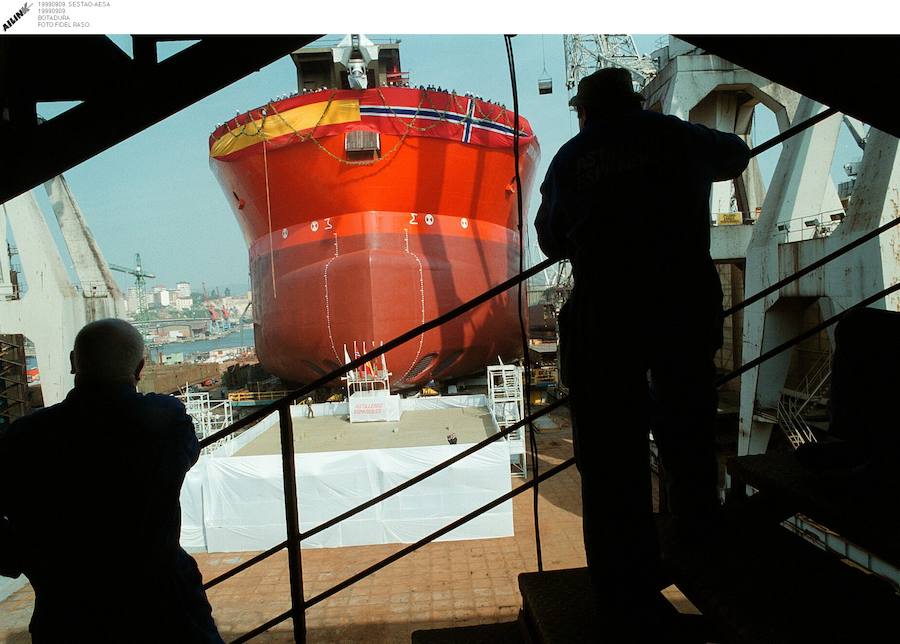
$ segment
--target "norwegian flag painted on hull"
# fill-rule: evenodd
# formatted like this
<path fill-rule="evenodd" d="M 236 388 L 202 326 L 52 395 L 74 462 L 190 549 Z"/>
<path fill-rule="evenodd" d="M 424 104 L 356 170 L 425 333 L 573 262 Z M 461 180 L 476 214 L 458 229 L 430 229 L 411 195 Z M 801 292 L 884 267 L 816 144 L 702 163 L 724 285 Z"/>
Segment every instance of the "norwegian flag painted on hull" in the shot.
<path fill-rule="evenodd" d="M 498 105 L 474 98 L 443 92 L 405 88 L 378 88 L 364 91 L 344 90 L 327 90 L 278 101 L 239 116 L 218 128 L 210 138 L 211 156 L 225 160 L 265 140 L 271 149 L 312 138 L 321 139 L 364 127 L 386 134 L 401 136 L 442 138 L 469 144 L 498 148 L 512 148 L 515 131 L 512 112 Z M 526 145 L 534 135 L 527 120 L 519 116 L 520 143 Z"/>

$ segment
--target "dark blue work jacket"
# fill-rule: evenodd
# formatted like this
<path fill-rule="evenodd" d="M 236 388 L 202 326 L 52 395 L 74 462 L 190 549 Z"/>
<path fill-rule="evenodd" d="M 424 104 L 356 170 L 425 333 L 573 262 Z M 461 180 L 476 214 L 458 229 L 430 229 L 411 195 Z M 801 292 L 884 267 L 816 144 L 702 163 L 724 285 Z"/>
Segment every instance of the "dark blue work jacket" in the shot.
<path fill-rule="evenodd" d="M 131 385 L 74 388 L 63 402 L 26 416 L 0 432 L 0 515 L 4 524 L 0 572 L 10 576 L 22 571 L 32 584 L 36 597 L 31 629 L 36 642 L 126 641 L 221 642 L 210 614 L 195 561 L 180 548 L 180 489 L 186 473 L 200 456 L 192 421 L 181 402 L 170 396 L 137 393 Z"/>
<path fill-rule="evenodd" d="M 722 292 L 710 254 L 710 194 L 712 182 L 737 178 L 749 163 L 749 150 L 742 138 L 654 112 L 635 110 L 623 113 L 590 117 L 582 131 L 561 147 L 551 163 L 541 188 L 542 202 L 535 221 L 540 247 L 548 257 L 571 259 L 575 286 L 566 312 L 570 339 L 584 347 L 597 342 L 603 322 L 632 324 L 637 319 L 645 328 L 661 328 L 675 320 L 713 316 L 721 312 Z"/>

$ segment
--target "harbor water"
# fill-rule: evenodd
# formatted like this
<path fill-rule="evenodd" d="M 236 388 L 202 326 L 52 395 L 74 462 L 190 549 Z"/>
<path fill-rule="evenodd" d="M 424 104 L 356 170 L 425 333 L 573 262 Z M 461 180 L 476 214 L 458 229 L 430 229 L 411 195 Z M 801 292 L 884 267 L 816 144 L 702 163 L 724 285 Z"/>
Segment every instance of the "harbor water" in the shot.
<path fill-rule="evenodd" d="M 183 342 L 175 342 L 159 345 L 155 345 L 150 348 L 151 358 L 158 360 L 159 354 L 168 355 L 176 353 L 184 353 L 186 360 L 190 354 L 201 353 L 207 353 L 213 350 L 242 347 L 254 347 L 254 336 L 252 330 L 242 330 L 237 330 L 225 335 L 216 338 Z"/>

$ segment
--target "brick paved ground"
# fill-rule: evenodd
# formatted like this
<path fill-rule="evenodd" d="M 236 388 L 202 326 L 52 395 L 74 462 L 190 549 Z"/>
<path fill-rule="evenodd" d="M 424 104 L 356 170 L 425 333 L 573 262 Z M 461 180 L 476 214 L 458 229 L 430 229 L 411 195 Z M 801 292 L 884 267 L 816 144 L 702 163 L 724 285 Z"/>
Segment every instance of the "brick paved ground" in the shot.
<path fill-rule="evenodd" d="M 431 544 L 311 608 L 307 613 L 308 642 L 318 643 L 337 642 L 406 643 L 415 629 L 514 620 L 521 605 L 516 575 L 536 569 L 531 491 L 527 491 L 514 499 L 515 537 L 472 541 L 437 542 Z M 286 556 L 283 552 L 208 591 L 222 636 L 228 641 L 290 608 Z M 585 565 L 581 529 L 580 480 L 574 466 L 543 484 L 539 492 L 544 568 L 559 569 Z M 304 589 L 307 599 L 403 547 L 398 544 L 303 551 Z M 30 642 L 26 629 L 33 605 L 33 594 L 27 586 L 0 604 L 0 642 Z M 563 415 L 560 428 L 539 433 L 539 464 L 542 472 L 572 455 L 571 432 Z M 206 580 L 222 573 L 255 553 L 218 553 L 195 555 Z M 291 641 L 290 620 L 255 640 L 263 642 Z M 684 598 L 674 589 L 666 594 L 681 609 L 688 609 Z M 522 479 L 514 478 L 514 486 L 521 485 Z"/>

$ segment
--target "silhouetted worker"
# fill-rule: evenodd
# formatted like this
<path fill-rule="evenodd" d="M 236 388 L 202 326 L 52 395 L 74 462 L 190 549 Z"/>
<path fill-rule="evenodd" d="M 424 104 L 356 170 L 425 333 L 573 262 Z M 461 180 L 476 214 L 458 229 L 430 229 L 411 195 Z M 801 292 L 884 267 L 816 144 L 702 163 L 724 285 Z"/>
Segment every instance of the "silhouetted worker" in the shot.
<path fill-rule="evenodd" d="M 11 577 L 24 572 L 35 590 L 35 606 L 30 628 L 35 643 L 52 642 L 222 642 L 214 623 L 196 563 L 179 545 L 180 525 L 179 493 L 186 473 L 200 456 L 193 424 L 181 402 L 170 396 L 135 392 L 143 365 L 143 338 L 135 328 L 122 320 L 108 319 L 87 324 L 78 334 L 70 357 L 76 383 L 63 402 L 28 415 L 0 432 L 0 517 L 5 517 L 0 546 L 0 572 Z"/>
<path fill-rule="evenodd" d="M 596 590 L 622 608 L 622 618 L 657 591 L 659 556 L 652 513 L 647 430 L 652 427 L 664 469 L 669 510 L 683 523 L 702 525 L 713 517 L 718 507 L 714 432 L 717 402 L 713 356 L 722 343 L 722 290 L 709 250 L 711 182 L 738 177 L 749 162 L 749 148 L 739 137 L 641 109 L 642 96 L 634 92 L 629 72 L 609 67 L 582 79 L 571 103 L 577 110 L 581 132 L 561 147 L 550 166 L 541 190 L 542 201 L 536 220 L 539 244 L 547 257 L 571 259 L 575 287 L 559 318 L 564 379 L 570 390 L 576 462 L 582 478 L 584 532 L 587 561 Z"/>
<path fill-rule="evenodd" d="M 312 405 L 313 401 L 312 397 L 308 397 L 304 402 L 307 407 L 307 418 L 314 418 L 314 413 Z"/>

